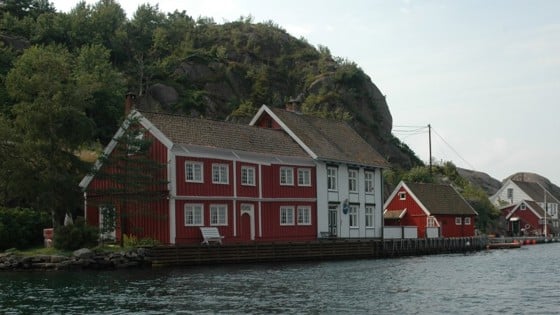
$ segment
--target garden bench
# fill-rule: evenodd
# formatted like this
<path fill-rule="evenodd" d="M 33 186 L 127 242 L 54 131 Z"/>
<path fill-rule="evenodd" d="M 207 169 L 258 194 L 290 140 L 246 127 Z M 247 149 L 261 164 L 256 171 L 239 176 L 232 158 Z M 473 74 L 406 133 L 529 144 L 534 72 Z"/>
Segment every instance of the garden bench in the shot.
<path fill-rule="evenodd" d="M 209 245 L 210 242 L 218 242 L 221 246 L 222 242 L 222 239 L 225 237 L 220 235 L 218 229 L 215 227 L 200 227 L 201 235 L 202 233 L 203 241 L 200 243 L 203 244 Z"/>

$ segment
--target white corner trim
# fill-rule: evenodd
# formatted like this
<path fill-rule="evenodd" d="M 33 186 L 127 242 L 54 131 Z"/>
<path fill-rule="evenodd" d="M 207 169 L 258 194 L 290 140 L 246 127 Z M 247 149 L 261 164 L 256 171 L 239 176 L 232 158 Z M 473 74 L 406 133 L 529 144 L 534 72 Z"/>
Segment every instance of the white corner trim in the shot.
<path fill-rule="evenodd" d="M 173 143 L 158 129 L 146 118 L 142 114 L 136 110 L 132 110 L 116 132 L 113 136 L 110 142 L 103 151 L 103 156 L 109 156 L 116 147 L 118 143 L 116 140 L 123 135 L 125 130 L 129 127 L 127 122 L 129 118 L 138 118 L 140 124 L 158 140 L 166 146 L 168 150 L 171 150 Z M 86 189 L 94 178 L 93 174 L 88 174 L 80 181 L 79 186 L 82 190 Z M 97 158 L 93 168 L 95 172 L 100 169 L 102 165 L 101 161 Z"/>

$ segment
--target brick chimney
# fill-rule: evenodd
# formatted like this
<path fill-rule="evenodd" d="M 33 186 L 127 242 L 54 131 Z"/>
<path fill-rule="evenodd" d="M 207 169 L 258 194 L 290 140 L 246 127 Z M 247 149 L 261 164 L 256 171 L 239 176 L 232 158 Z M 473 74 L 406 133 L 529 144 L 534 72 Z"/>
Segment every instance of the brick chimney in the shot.
<path fill-rule="evenodd" d="M 301 94 L 297 96 L 299 97 L 293 98 L 291 98 L 285 105 L 285 109 L 286 111 L 295 112 L 297 113 L 300 112 L 301 98 Z"/>
<path fill-rule="evenodd" d="M 124 111 L 126 117 L 135 106 L 136 96 L 134 93 L 130 92 L 129 92 L 126 94 Z"/>

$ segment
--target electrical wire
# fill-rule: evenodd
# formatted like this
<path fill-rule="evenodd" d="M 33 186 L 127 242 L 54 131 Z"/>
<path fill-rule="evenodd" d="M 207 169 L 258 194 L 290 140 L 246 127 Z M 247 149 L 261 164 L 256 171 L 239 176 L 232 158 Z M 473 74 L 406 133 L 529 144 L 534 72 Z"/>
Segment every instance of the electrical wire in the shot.
<path fill-rule="evenodd" d="M 436 135 L 443 141 L 443 143 L 447 145 L 457 156 L 473 170 L 476 170 L 476 168 L 458 153 L 458 151 L 454 148 L 438 133 L 435 130 L 432 125 L 431 131 Z"/>

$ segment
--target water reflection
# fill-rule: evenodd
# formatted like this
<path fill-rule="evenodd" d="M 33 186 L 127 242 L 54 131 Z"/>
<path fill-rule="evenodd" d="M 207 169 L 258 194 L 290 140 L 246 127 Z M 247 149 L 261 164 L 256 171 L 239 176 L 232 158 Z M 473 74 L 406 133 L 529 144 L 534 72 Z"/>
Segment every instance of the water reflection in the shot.
<path fill-rule="evenodd" d="M 556 262 L 560 257 L 560 244 L 526 246 L 522 249 L 486 251 L 467 255 L 442 255 L 380 260 L 364 260 L 283 264 L 241 265 L 183 268 L 172 268 L 94 272 L 0 273 L 0 313 L 13 314 L 158 314 L 181 313 L 189 314 L 222 313 L 283 314 L 287 313 L 322 314 L 327 313 L 380 314 L 522 313 L 557 314 L 560 291 Z"/>

